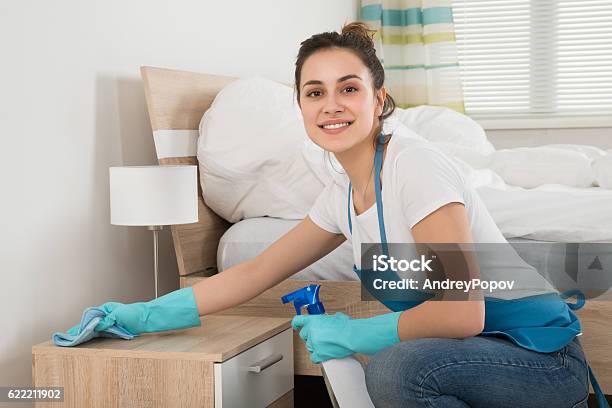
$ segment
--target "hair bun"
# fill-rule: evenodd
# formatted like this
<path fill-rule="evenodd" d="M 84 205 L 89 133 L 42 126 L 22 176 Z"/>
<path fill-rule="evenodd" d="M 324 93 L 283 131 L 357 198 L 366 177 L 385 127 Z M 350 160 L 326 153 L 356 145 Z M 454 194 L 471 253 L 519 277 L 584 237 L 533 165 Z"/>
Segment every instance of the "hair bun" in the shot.
<path fill-rule="evenodd" d="M 374 49 L 374 43 L 373 39 L 376 32 L 376 30 L 370 29 L 366 23 L 357 21 L 346 24 L 342 27 L 341 33 L 343 36 L 352 35 L 362 38 L 366 42 Z"/>

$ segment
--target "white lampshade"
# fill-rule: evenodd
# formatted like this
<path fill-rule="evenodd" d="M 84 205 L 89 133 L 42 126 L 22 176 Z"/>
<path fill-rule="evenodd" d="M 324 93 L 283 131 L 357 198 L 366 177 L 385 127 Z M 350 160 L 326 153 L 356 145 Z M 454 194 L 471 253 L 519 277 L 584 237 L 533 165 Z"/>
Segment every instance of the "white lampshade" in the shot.
<path fill-rule="evenodd" d="M 109 167 L 111 224 L 118 225 L 141 226 L 157 226 L 193 223 L 198 221 L 197 176 L 197 166 L 191 165 L 173 165 L 169 166 L 135 166 Z"/>

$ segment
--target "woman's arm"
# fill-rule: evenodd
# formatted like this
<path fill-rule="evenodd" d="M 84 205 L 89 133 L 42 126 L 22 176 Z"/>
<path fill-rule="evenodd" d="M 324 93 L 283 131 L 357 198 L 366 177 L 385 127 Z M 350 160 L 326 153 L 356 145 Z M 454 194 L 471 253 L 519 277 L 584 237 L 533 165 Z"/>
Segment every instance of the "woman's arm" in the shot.
<path fill-rule="evenodd" d="M 209 278 L 204 279 L 193 286 L 194 294 L 200 315 L 211 314 L 246 302 L 321 258 L 336 248 L 346 240 L 344 235 L 331 233 L 319 227 L 307 216 L 305 219 L 271 245 L 257 257 L 234 266 Z"/>
<path fill-rule="evenodd" d="M 427 301 L 402 313 L 398 323 L 398 335 L 402 341 L 415 338 L 437 337 L 442 338 L 464 338 L 474 336 L 482 332 L 484 325 L 485 311 L 484 302 L 479 296 L 480 300 L 447 300 Z M 454 202 L 446 205 L 433 212 L 415 225 L 412 229 L 412 234 L 416 243 L 473 243 L 467 215 L 464 205 L 460 203 Z M 468 259 L 468 263 L 475 268 L 479 268 L 474 259 Z M 465 255 L 471 258 L 471 253 Z"/>

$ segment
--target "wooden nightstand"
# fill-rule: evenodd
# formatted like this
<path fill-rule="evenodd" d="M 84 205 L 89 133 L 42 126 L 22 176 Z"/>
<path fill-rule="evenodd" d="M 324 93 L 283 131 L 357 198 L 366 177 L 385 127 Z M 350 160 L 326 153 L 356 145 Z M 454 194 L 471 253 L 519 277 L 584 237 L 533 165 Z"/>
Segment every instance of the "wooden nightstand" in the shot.
<path fill-rule="evenodd" d="M 144 334 L 132 340 L 97 338 L 75 347 L 59 347 L 48 341 L 32 347 L 32 365 L 33 385 L 39 387 L 64 386 L 64 403 L 37 403 L 37 407 L 47 406 L 57 408 L 61 406 L 74 407 L 213 407 L 217 408 L 256 407 L 293 407 L 294 368 L 293 361 L 293 337 L 289 318 L 209 315 L 202 318 L 202 326 L 183 330 Z"/>

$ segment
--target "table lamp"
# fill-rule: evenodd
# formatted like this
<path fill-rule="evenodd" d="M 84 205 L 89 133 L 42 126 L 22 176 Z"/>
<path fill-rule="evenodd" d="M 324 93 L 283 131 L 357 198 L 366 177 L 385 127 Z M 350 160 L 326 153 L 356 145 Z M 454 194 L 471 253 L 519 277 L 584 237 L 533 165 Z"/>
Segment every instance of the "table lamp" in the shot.
<path fill-rule="evenodd" d="M 116 225 L 139 226 L 147 226 L 153 233 L 154 259 L 155 296 L 158 297 L 158 231 L 162 230 L 164 225 L 186 224 L 198 222 L 197 175 L 197 165 L 164 165 L 162 166 L 126 166 L 109 168 L 110 190 L 110 202 L 111 224 Z"/>

